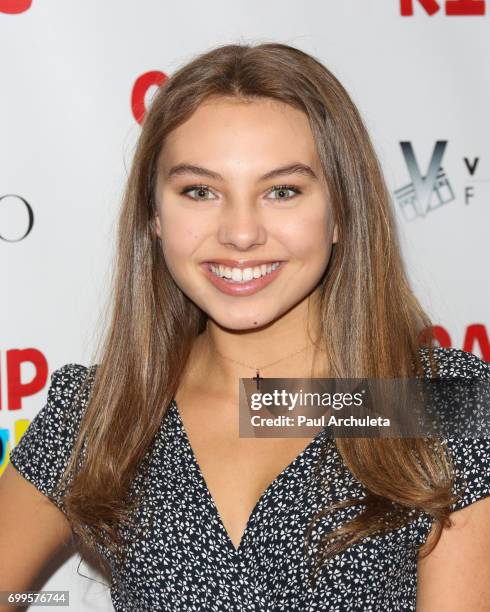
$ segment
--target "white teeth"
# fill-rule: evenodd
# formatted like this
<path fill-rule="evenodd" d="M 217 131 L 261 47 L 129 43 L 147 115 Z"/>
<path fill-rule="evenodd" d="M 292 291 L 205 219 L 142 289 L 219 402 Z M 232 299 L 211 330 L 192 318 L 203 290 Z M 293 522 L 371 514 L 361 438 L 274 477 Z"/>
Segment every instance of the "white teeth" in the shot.
<path fill-rule="evenodd" d="M 247 268 L 243 270 L 242 275 L 242 280 L 244 281 L 248 281 L 254 278 L 254 272 L 252 268 Z"/>
<path fill-rule="evenodd" d="M 222 265 L 209 264 L 211 271 L 216 275 L 220 277 L 229 279 L 235 282 L 245 282 L 265 276 L 275 270 L 279 266 L 279 262 L 275 262 L 271 264 L 263 264 L 259 266 L 242 269 L 238 268 L 232 268 Z"/>

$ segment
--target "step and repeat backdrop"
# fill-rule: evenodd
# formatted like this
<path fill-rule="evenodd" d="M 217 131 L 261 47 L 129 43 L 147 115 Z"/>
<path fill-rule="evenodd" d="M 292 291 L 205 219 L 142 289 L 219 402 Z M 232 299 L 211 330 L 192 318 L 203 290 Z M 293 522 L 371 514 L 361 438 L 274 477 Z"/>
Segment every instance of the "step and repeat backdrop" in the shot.
<path fill-rule="evenodd" d="M 390 190 L 407 270 L 418 297 L 435 322 L 440 345 L 461 348 L 490 362 L 489 324 L 490 320 L 489 246 L 490 234 L 490 0 L 313 0 L 307 3 L 288 0 L 249 0 L 170 3 L 159 0 L 0 0 L 0 259 L 1 263 L 0 430 L 0 475 L 9 461 L 9 453 L 45 402 L 50 373 L 67 362 L 88 364 L 99 330 L 114 253 L 116 222 L 125 181 L 145 112 L 160 84 L 181 64 L 216 45 L 235 42 L 254 43 L 274 41 L 294 45 L 318 57 L 344 84 L 362 113 L 382 163 Z M 43 588 L 69 590 L 71 610 L 112 610 L 106 581 L 87 563 L 74 554 L 55 569 Z"/>

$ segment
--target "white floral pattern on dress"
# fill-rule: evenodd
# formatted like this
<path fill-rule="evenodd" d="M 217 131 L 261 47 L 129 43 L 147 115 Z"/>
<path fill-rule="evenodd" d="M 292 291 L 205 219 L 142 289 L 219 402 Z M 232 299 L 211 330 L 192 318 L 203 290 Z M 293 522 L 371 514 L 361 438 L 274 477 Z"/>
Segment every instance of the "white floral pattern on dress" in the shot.
<path fill-rule="evenodd" d="M 303 556 L 303 534 L 314 513 L 331 502 L 364 495 L 366 491 L 343 464 L 333 441 L 321 431 L 263 492 L 250 516 L 240 545 L 236 551 L 225 529 L 190 446 L 176 403 L 172 401 L 165 419 L 148 454 L 148 478 L 138 473 L 131 488 L 141 492 L 141 503 L 135 515 L 138 532 L 125 527 L 122 533 L 136 540 L 125 546 L 126 563 L 120 568 L 110 551 L 98 548 L 112 566 L 111 598 L 116 612 L 168 611 L 173 612 L 225 612 L 408 611 L 415 610 L 417 578 L 417 553 L 432 527 L 432 518 L 424 513 L 414 513 L 410 523 L 385 535 L 367 538 L 336 556 L 324 565 L 319 580 L 313 590 L 307 585 L 307 560 Z M 96 368 L 70 362 L 52 373 L 46 404 L 32 421 L 19 443 L 11 452 L 10 461 L 18 471 L 44 494 L 48 496 L 65 467 L 74 442 L 87 396 L 81 404 L 82 410 L 70 411 L 74 396 L 86 376 L 93 373 Z M 463 496 L 452 509 L 458 509 L 490 495 L 490 438 L 461 438 L 447 440 L 457 471 L 456 487 L 464 481 L 466 486 Z M 437 348 L 440 375 L 490 378 L 490 365 L 472 354 L 456 349 Z M 324 516 L 313 533 L 313 546 L 322 535 L 356 515 L 360 509 L 358 505 Z M 313 470 L 322 449 L 324 454 L 320 472 L 329 479 L 321 484 Z M 62 509 L 61 501 L 55 498 L 54 502 Z"/>

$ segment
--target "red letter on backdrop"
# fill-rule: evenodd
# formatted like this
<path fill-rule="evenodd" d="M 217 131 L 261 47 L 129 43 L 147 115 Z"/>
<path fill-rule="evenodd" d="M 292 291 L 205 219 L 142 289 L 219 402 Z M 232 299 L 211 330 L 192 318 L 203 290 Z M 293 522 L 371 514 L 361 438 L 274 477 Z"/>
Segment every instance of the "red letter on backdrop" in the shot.
<path fill-rule="evenodd" d="M 163 72 L 157 71 L 150 71 L 138 77 L 133 87 L 131 98 L 131 104 L 133 115 L 137 122 L 141 124 L 142 123 L 146 112 L 145 103 L 145 94 L 151 86 L 159 86 L 166 80 L 166 76 Z"/>
<path fill-rule="evenodd" d="M 432 15 L 440 10 L 440 6 L 438 4 L 435 0 L 418 0 L 422 6 L 429 15 Z M 413 16 L 413 0 L 400 0 L 400 8 L 402 16 Z"/>
<path fill-rule="evenodd" d="M 16 14 L 24 12 L 28 10 L 31 6 L 33 0 L 0 0 L 0 12 L 8 14 Z"/>
<path fill-rule="evenodd" d="M 436 339 L 441 347 L 447 348 L 451 348 L 452 342 L 451 344 L 451 339 L 449 334 L 444 327 L 435 324 L 432 328 L 435 339 Z"/>
<path fill-rule="evenodd" d="M 485 0 L 446 0 L 446 15 L 485 15 Z"/>
<path fill-rule="evenodd" d="M 474 352 L 475 344 L 479 344 L 480 351 L 483 359 L 490 362 L 490 341 L 485 326 L 482 324 L 473 324 L 468 326 L 464 342 L 463 350 L 469 352 Z"/>
<path fill-rule="evenodd" d="M 26 349 L 14 349 L 7 351 L 7 366 L 8 410 L 16 410 L 21 408 L 22 398 L 34 394 L 43 389 L 46 383 L 48 375 L 48 365 L 45 357 L 39 350 L 32 348 Z M 21 363 L 29 362 L 34 365 L 36 373 L 34 377 L 29 383 L 21 383 Z"/>

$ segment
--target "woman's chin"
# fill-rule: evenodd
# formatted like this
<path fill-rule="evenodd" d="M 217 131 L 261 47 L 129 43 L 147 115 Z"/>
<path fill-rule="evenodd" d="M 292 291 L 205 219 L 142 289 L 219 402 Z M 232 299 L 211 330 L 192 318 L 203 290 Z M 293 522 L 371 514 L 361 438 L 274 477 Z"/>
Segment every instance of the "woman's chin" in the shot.
<path fill-rule="evenodd" d="M 254 316 L 249 313 L 243 313 L 238 316 L 230 316 L 230 313 L 225 313 L 221 316 L 214 313 L 208 313 L 209 318 L 212 319 L 215 324 L 229 331 L 255 331 L 259 329 L 262 329 L 274 323 L 277 318 L 277 314 L 271 315 L 268 317 L 263 314 Z"/>

